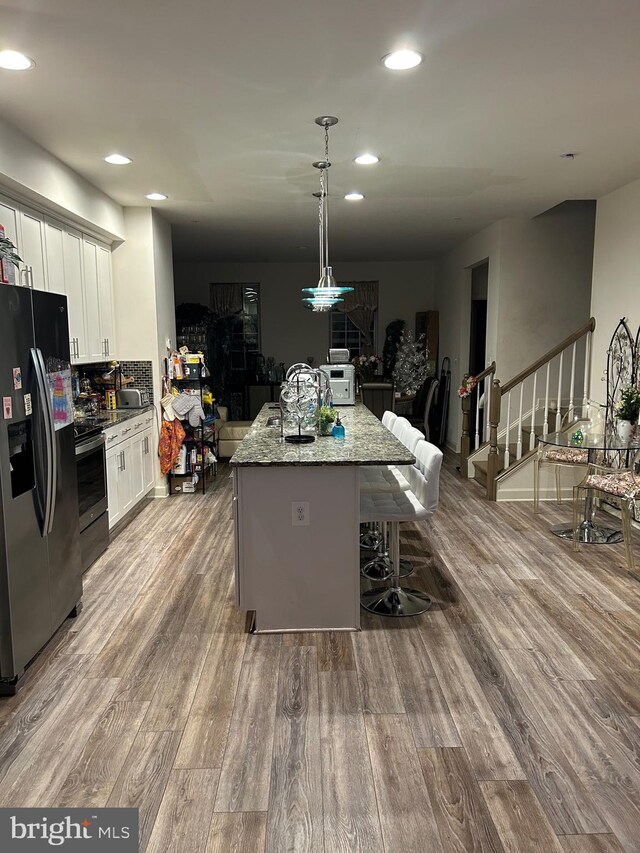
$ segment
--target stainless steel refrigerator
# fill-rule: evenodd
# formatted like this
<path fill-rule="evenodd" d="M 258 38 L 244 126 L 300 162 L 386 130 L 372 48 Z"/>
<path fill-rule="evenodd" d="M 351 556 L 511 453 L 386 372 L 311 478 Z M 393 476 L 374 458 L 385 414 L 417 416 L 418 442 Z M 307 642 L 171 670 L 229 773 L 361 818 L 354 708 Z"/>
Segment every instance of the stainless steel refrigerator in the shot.
<path fill-rule="evenodd" d="M 67 300 L 65 296 L 0 283 L 0 395 L 3 409 L 0 413 L 0 694 L 15 694 L 28 662 L 38 653 L 68 616 L 78 613 L 82 592 L 77 484 L 76 480 Z"/>

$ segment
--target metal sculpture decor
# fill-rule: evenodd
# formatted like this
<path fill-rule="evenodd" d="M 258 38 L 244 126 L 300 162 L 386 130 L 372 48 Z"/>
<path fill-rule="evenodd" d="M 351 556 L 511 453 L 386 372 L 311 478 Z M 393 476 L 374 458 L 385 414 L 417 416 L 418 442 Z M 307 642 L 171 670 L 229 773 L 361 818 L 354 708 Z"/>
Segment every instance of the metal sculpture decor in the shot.
<path fill-rule="evenodd" d="M 311 443 L 316 440 L 313 432 L 318 431 L 318 412 L 322 405 L 332 405 L 333 399 L 328 374 L 321 369 L 312 367 L 305 363 L 298 363 L 290 367 L 281 388 L 280 398 L 281 420 L 281 434 L 286 442 L 297 444 Z M 295 433 L 284 435 L 285 428 L 294 427 Z"/>
<path fill-rule="evenodd" d="M 621 318 L 612 336 L 607 352 L 607 363 L 605 376 L 607 397 L 606 402 L 606 424 L 607 432 L 615 432 L 615 405 L 624 387 L 634 384 L 637 377 L 637 352 L 640 329 L 634 341 L 626 318 Z"/>

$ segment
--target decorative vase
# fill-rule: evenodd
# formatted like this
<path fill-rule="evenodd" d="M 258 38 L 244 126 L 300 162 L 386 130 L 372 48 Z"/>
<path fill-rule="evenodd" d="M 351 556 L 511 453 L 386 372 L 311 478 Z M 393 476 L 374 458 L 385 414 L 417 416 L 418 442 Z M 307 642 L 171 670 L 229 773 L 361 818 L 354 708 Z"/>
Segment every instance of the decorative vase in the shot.
<path fill-rule="evenodd" d="M 332 430 L 334 425 L 334 421 L 320 421 L 320 434 L 326 436 L 332 435 Z"/>
<path fill-rule="evenodd" d="M 616 423 L 616 429 L 617 435 L 621 442 L 629 442 L 631 438 L 633 427 L 631 421 L 620 419 L 618 419 Z"/>

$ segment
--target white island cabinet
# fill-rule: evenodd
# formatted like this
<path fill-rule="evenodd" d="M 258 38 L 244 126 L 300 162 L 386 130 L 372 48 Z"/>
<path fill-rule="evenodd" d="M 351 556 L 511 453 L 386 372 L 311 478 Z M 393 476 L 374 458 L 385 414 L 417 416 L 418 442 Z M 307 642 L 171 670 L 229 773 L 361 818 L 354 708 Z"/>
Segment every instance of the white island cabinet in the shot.
<path fill-rule="evenodd" d="M 346 429 L 345 440 L 319 436 L 313 443 L 304 445 L 287 444 L 280 436 L 280 427 L 267 427 L 267 419 L 275 412 L 265 405 L 231 460 L 234 482 L 233 509 L 236 543 L 236 601 L 241 610 L 255 611 L 254 627 L 255 631 L 356 630 L 360 627 L 359 481 L 361 465 L 411 465 L 416 459 L 362 404 L 341 409 Z"/>

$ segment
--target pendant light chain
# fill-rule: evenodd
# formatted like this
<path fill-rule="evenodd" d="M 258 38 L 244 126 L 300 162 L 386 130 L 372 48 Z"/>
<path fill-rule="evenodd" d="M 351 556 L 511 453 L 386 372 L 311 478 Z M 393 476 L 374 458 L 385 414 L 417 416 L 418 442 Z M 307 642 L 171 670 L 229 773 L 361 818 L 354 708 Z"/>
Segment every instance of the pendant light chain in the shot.
<path fill-rule="evenodd" d="M 325 267 L 329 267 L 329 239 L 328 216 L 328 194 L 329 190 L 328 179 L 328 169 L 330 165 L 329 156 L 329 126 L 325 124 L 325 158 L 326 168 L 321 170 L 321 181 L 324 174 L 324 186 L 323 190 L 324 204 L 324 220 L 325 242 Z"/>

